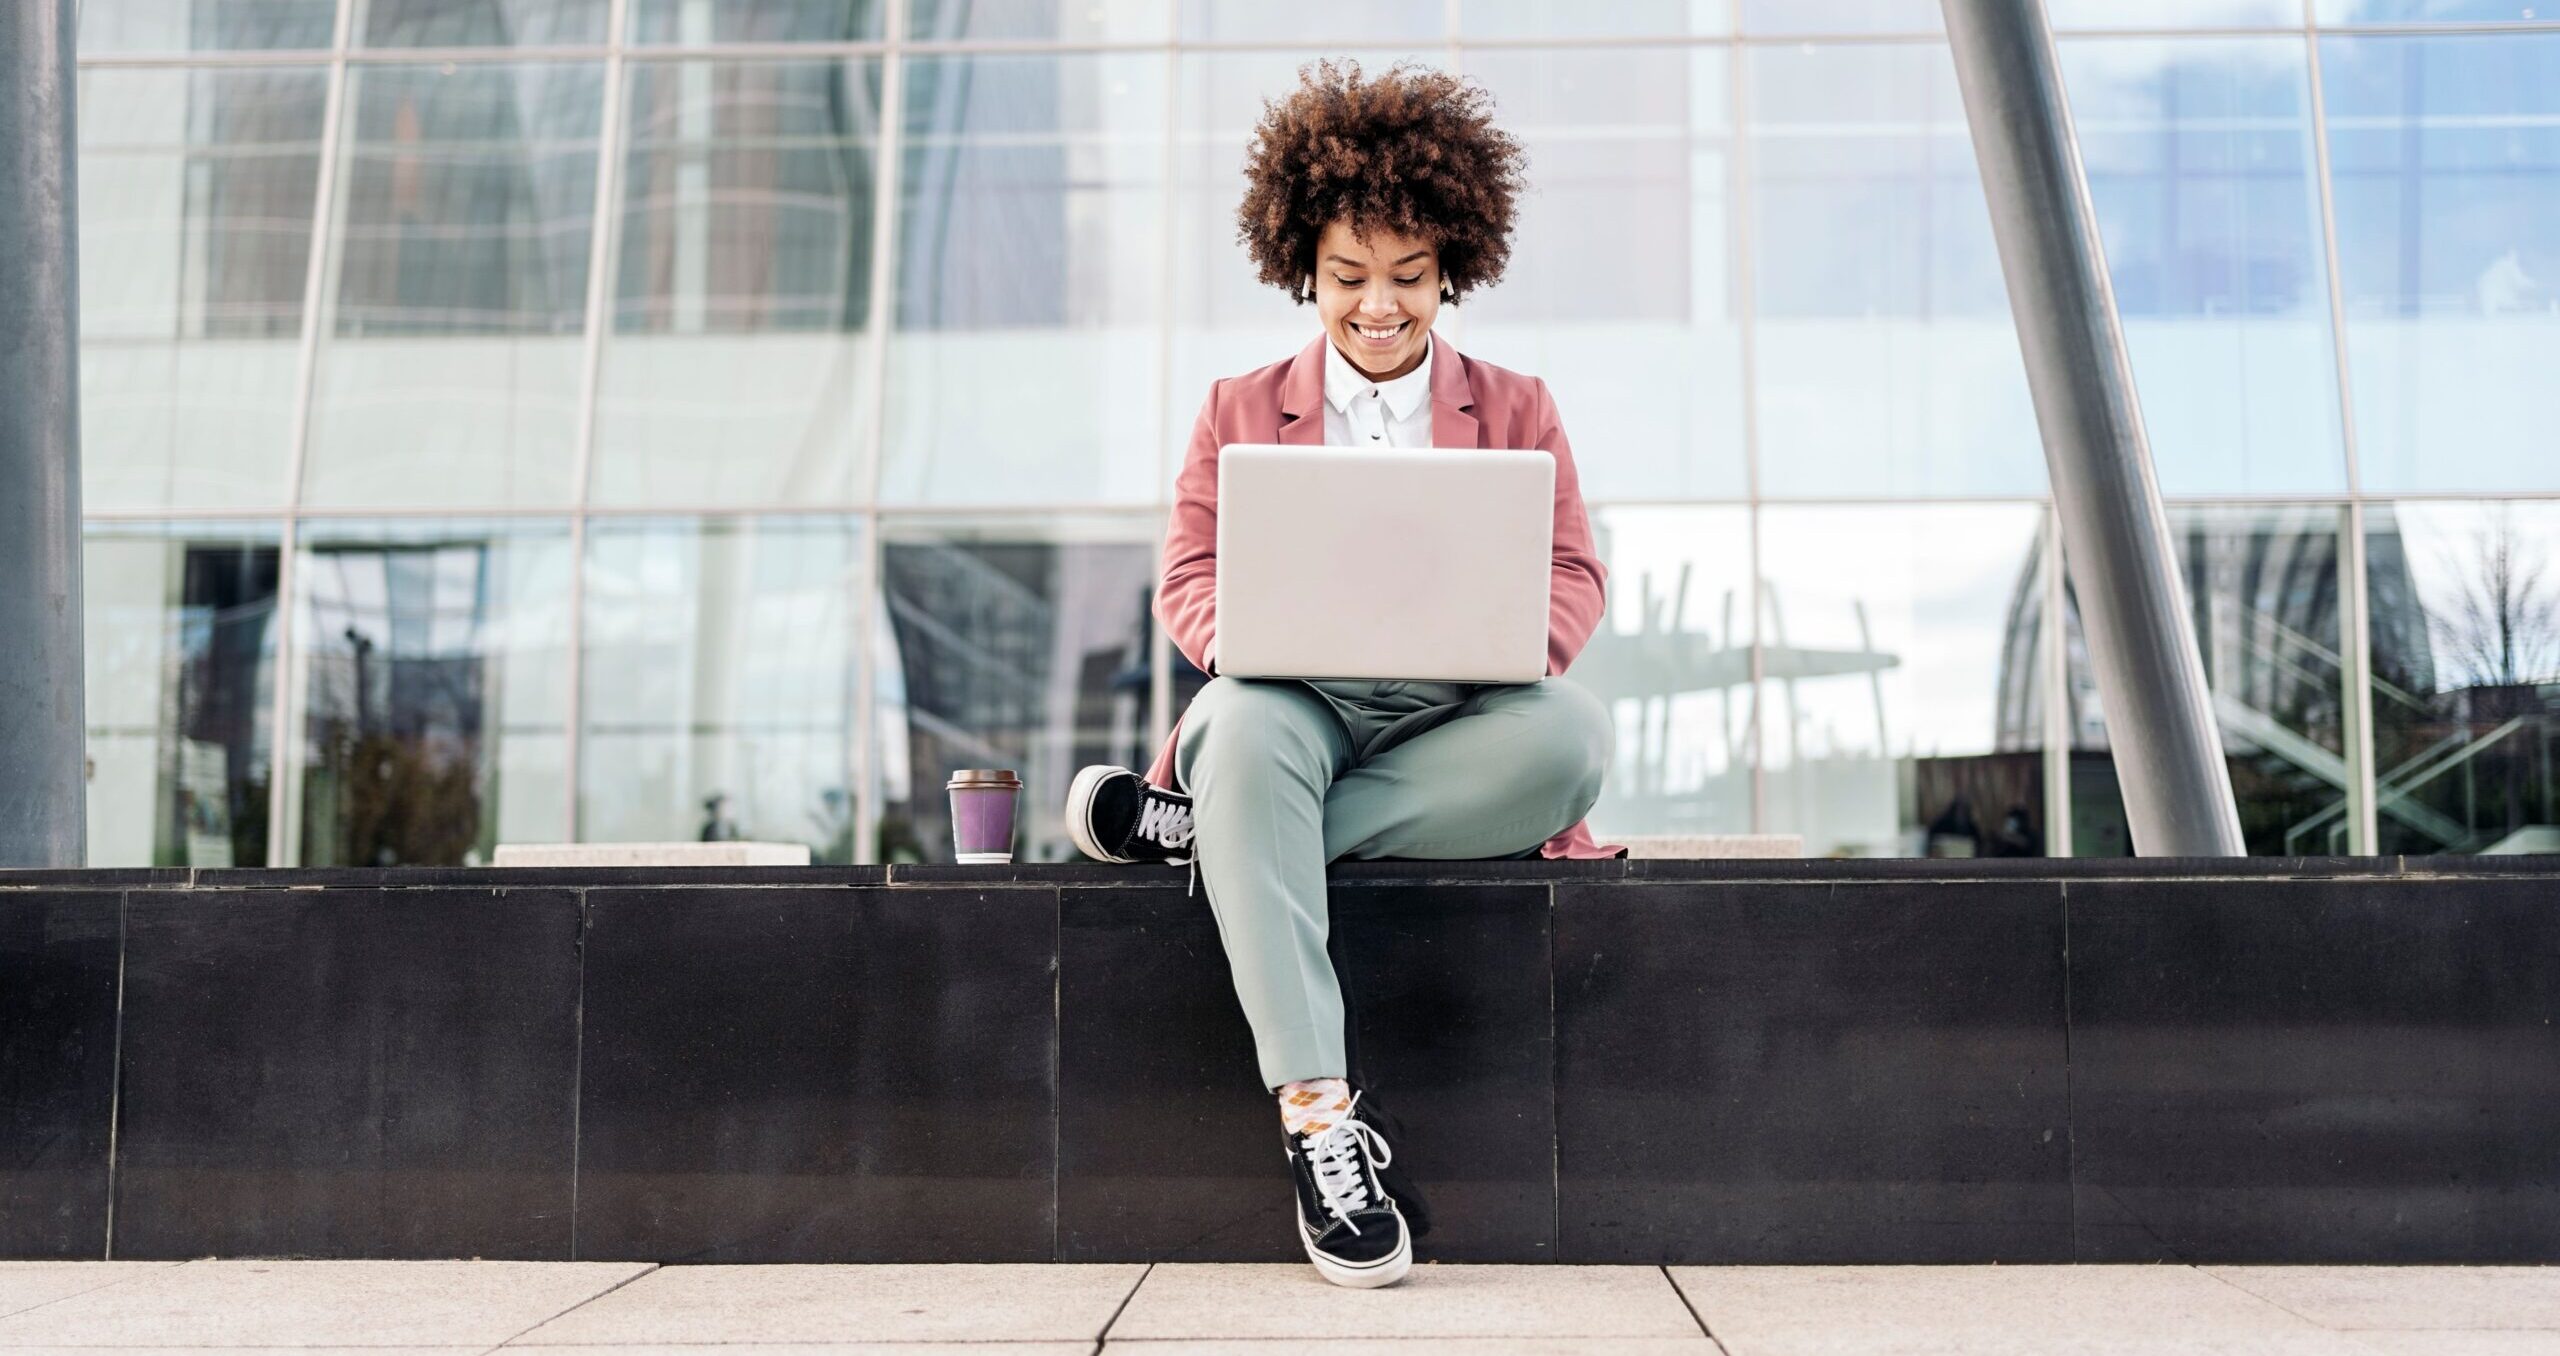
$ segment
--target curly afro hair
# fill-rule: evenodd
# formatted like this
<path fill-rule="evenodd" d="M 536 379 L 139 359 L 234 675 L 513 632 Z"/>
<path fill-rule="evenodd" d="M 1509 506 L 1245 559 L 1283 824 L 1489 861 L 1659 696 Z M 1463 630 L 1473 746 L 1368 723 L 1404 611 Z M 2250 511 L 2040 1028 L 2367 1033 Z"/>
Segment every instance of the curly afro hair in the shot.
<path fill-rule="evenodd" d="M 1403 64 L 1368 79 L 1356 62 L 1318 61 L 1300 69 L 1300 87 L 1284 99 L 1268 101 L 1249 147 L 1245 169 L 1248 187 L 1238 212 L 1239 232 L 1263 282 L 1286 290 L 1297 303 L 1309 301 L 1318 240 L 1330 223 L 1346 220 L 1359 235 L 1380 227 L 1432 243 L 1453 301 L 1499 280 L 1506 266 L 1526 156 L 1518 142 L 1491 122 L 1491 97 L 1484 89 L 1445 72 Z"/>

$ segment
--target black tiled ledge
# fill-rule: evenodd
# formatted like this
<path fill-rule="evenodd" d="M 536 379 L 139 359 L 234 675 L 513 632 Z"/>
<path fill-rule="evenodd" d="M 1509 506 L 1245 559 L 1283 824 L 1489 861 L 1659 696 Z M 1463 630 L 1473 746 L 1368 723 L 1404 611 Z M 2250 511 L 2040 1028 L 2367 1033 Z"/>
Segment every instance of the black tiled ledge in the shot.
<path fill-rule="evenodd" d="M 1336 863 L 1328 879 L 1343 884 L 1607 881 L 1650 883 L 1723 882 L 1837 883 L 2020 880 L 2079 882 L 2150 879 L 2235 880 L 2560 878 L 2560 856 L 2103 858 L 1588 860 L 1450 862 L 1393 860 Z M 602 888 L 976 886 L 1195 888 L 1182 867 L 1133 867 L 1077 862 L 998 865 L 900 864 L 883 866 L 725 867 L 105 868 L 73 871 L 0 869 L 0 891 L 66 889 L 247 889 Z"/>
<path fill-rule="evenodd" d="M 1291 1259 L 1286 1188 L 1212 919 L 1184 869 L 1024 866 L 0 872 L 0 1257 L 461 1256 L 689 1261 Z M 1407 1126 L 1398 1151 L 1433 1191 L 1428 1258 L 1565 1262 L 2560 1261 L 2560 884 L 2560 857 L 2332 859 L 1342 863 L 1332 871 L 1335 959 L 1355 1008 L 1356 1073 Z"/>

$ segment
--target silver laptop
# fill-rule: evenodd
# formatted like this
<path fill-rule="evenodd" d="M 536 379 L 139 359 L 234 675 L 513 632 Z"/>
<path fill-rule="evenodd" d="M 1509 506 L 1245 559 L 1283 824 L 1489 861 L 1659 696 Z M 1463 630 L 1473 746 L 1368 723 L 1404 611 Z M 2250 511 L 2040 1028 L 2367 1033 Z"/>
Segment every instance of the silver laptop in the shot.
<path fill-rule="evenodd" d="M 1546 663 L 1555 460 L 1543 451 L 1232 445 L 1222 449 L 1219 472 L 1216 669 L 1233 676 L 1525 683 L 1542 679 Z"/>

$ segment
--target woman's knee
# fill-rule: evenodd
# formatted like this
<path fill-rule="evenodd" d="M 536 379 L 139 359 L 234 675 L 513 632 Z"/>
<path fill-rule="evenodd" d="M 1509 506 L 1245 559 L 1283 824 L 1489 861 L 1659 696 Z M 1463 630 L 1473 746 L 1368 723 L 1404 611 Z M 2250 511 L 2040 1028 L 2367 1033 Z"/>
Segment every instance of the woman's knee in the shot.
<path fill-rule="evenodd" d="M 1183 712 L 1182 749 L 1191 758 L 1222 756 L 1235 751 L 1314 753 L 1321 739 L 1317 720 L 1330 717 L 1319 708 L 1321 701 L 1301 685 L 1283 680 L 1243 679 L 1221 675 L 1204 686 Z"/>
<path fill-rule="evenodd" d="M 1542 770 L 1586 804 L 1597 799 L 1610 766 L 1614 741 L 1614 723 L 1606 704 L 1577 683 L 1562 677 L 1549 677 L 1535 687 L 1539 695 L 1536 708 L 1541 728 L 1539 755 Z"/>

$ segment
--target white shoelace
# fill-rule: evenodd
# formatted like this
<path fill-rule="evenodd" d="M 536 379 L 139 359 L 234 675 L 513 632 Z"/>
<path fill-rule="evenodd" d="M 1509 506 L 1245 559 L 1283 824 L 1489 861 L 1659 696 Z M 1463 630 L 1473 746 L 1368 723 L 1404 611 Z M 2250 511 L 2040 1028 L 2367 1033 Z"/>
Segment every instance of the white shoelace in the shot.
<path fill-rule="evenodd" d="M 1326 1211 L 1357 1234 L 1362 1231 L 1348 1219 L 1351 1213 L 1370 1208 L 1367 1173 L 1362 1165 L 1377 1169 L 1392 1163 L 1392 1149 L 1371 1125 L 1355 1118 L 1348 1108 L 1339 1120 L 1308 1144 L 1306 1151 L 1313 1167 L 1319 1196 Z M 1355 1093 L 1352 1100 L 1355 1108 L 1359 1094 Z"/>
<path fill-rule="evenodd" d="M 1142 805 L 1140 817 L 1135 831 L 1138 836 L 1152 839 L 1168 849 L 1177 849 L 1189 843 L 1195 833 L 1191 807 L 1170 801 L 1149 797 Z"/>

